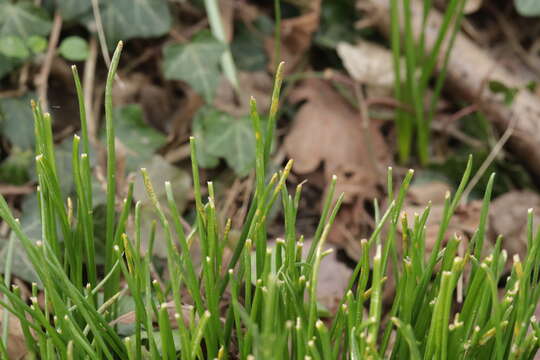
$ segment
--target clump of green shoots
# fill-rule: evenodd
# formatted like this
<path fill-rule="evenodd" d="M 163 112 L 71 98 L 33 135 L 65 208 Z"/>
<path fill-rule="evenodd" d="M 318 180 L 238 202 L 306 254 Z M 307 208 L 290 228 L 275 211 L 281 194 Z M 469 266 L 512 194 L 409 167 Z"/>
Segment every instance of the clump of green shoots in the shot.
<path fill-rule="evenodd" d="M 36 126 L 38 189 L 43 235 L 39 242 L 31 242 L 1 196 L 0 215 L 18 237 L 44 286 L 45 307 L 37 301 L 39 289 L 34 284 L 30 304 L 20 298 L 20 289 L 0 283 L 0 290 L 5 296 L 0 305 L 19 319 L 29 352 L 37 358 L 56 359 L 351 359 L 472 359 L 532 359 L 539 346 L 540 327 L 533 315 L 540 296 L 540 232 L 533 233 L 532 211 L 527 226 L 529 249 L 525 259 L 514 258 L 511 274 L 503 276 L 507 257 L 500 240 L 486 257 L 484 239 L 493 175 L 485 192 L 479 227 L 467 245 L 454 235 L 445 243 L 449 223 L 472 171 L 470 160 L 456 194 L 446 196 L 443 219 L 431 254 L 426 254 L 426 225 L 430 211 L 429 206 L 410 223 L 401 209 L 414 172 L 410 171 L 395 191 L 391 168 L 388 173 L 389 206 L 377 210 L 376 227 L 369 239 L 361 240 L 361 256 L 335 315 L 322 312 L 316 299 L 320 260 L 329 253 L 323 247 L 343 197 L 334 198 L 336 179 L 332 179 L 319 222 L 307 255 L 303 256 L 304 237 L 297 232 L 295 223 L 302 189 L 301 183 L 292 195 L 285 185 L 293 162 L 270 177 L 266 177 L 282 76 L 281 66 L 277 72 L 267 130 L 263 131 L 254 99 L 250 104 L 256 143 L 255 191 L 230 261 L 223 263 L 232 223 L 219 223 L 212 182 L 207 184 L 208 196 L 203 198 L 196 155 L 196 140 L 191 141 L 196 219 L 192 232 L 185 233 L 170 183 L 165 183 L 167 204 L 159 203 L 146 170 L 141 170 L 146 189 L 159 220 L 168 249 L 166 276 L 156 279 L 152 267 L 155 230 L 144 240 L 141 229 L 141 203 L 132 204 L 132 184 L 119 212 L 115 199 L 114 127 L 111 116 L 111 87 L 121 50 L 121 43 L 114 55 L 108 79 L 105 104 L 108 157 L 108 202 L 105 266 L 96 265 L 88 136 L 80 85 L 75 67 L 74 74 L 81 110 L 81 135 L 73 139 L 73 173 L 77 193 L 72 201 L 61 193 L 54 155 L 50 116 L 33 105 Z M 129 334 L 118 332 L 118 300 L 130 294 L 134 302 L 134 322 Z M 280 202 L 285 226 L 284 238 L 271 244 L 267 231 L 269 210 Z M 396 292 L 390 309 L 383 310 L 383 292 L 392 276 Z M 202 251 L 202 265 L 195 265 L 189 251 L 197 241 Z M 128 234 L 126 221 L 133 215 L 134 231 Z M 456 288 L 462 282 L 462 302 L 457 301 Z M 0 342 L 1 357 L 8 358 L 5 342 Z M 497 288 L 503 277 L 505 289 Z"/>
<path fill-rule="evenodd" d="M 455 39 L 459 31 L 466 0 L 448 0 L 446 6 L 441 23 L 438 29 L 428 30 L 428 20 L 433 7 L 433 0 L 418 1 L 414 0 L 391 0 L 390 4 L 391 34 L 390 33 L 395 78 L 394 89 L 396 99 L 404 105 L 396 110 L 396 124 L 398 139 L 398 150 L 400 161 L 404 163 L 408 161 L 411 154 L 411 147 L 415 138 L 417 147 L 416 153 L 420 162 L 425 165 L 429 159 L 429 149 L 430 125 L 434 115 L 446 76 L 448 63 Z M 438 61 L 440 66 L 437 75 L 433 76 Z M 434 83 L 433 93 L 430 93 L 430 83 L 433 79 Z M 432 36 L 425 36 L 428 31 L 437 32 Z M 413 15 L 415 10 L 421 14 Z M 404 62 L 400 59 L 403 54 Z M 433 40 L 428 43 L 428 38 Z"/>

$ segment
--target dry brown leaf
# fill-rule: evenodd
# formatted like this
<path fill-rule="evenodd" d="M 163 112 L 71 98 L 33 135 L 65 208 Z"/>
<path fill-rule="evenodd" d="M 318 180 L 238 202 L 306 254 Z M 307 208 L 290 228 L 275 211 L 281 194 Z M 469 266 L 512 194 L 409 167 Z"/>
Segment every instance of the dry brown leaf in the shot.
<path fill-rule="evenodd" d="M 374 227 L 374 219 L 366 212 L 365 203 L 368 199 L 358 199 L 350 204 L 343 204 L 330 231 L 329 236 L 330 241 L 343 247 L 348 257 L 356 261 L 360 261 L 361 250 L 360 243 L 360 239 L 367 237 Z"/>
<path fill-rule="evenodd" d="M 320 3 L 320 0 L 284 0 L 287 2 L 304 9 L 313 9 L 318 7 Z"/>
<path fill-rule="evenodd" d="M 435 181 L 431 183 L 414 184 L 410 187 L 403 210 L 407 216 L 407 221 L 411 227 L 414 223 L 415 214 L 421 215 L 424 211 L 429 202 L 431 202 L 431 208 L 426 227 L 426 255 L 429 255 L 437 238 L 440 226 L 442 222 L 444 210 L 444 200 L 446 193 L 451 190 L 448 185 L 444 183 Z M 481 205 L 481 201 L 473 201 L 457 208 L 449 224 L 444 241 L 448 240 L 451 236 L 456 235 L 467 241 L 472 237 L 479 223 Z"/>
<path fill-rule="evenodd" d="M 250 0 L 237 0 L 237 5 L 235 10 L 236 12 L 235 16 L 241 21 L 247 24 L 251 24 L 261 15 L 258 7 L 248 1 Z"/>
<path fill-rule="evenodd" d="M 120 316 L 111 322 L 110 321 L 110 325 L 113 326 L 117 324 L 121 324 L 126 325 L 133 324 L 136 320 L 136 315 L 135 311 L 130 311 Z M 166 307 L 169 317 L 171 321 L 171 326 L 176 329 L 178 325 L 177 325 L 175 317 L 176 313 L 176 307 L 173 301 L 165 303 L 161 305 Z M 186 326 L 189 326 L 190 319 L 193 308 L 191 305 L 183 305 L 182 312 L 182 317 Z M 155 316 L 152 321 L 156 321 Z"/>
<path fill-rule="evenodd" d="M 445 197 L 447 192 L 451 191 L 450 187 L 447 183 L 440 181 L 431 181 L 433 182 L 421 183 L 419 184 L 415 183 L 411 185 L 407 194 L 410 200 L 409 200 L 411 204 L 426 205 L 430 202 L 434 205 L 444 205 Z"/>
<path fill-rule="evenodd" d="M 218 87 L 213 105 L 217 108 L 234 116 L 239 117 L 249 114 L 250 104 L 250 97 L 252 96 L 256 99 L 258 111 L 262 113 L 267 110 L 270 104 L 270 98 L 268 94 L 272 92 L 273 81 L 267 72 L 261 71 L 257 72 L 238 72 L 239 87 L 242 93 L 239 97 L 235 97 L 235 92 L 231 84 L 225 77 L 221 77 L 220 83 Z"/>
<path fill-rule="evenodd" d="M 470 14 L 474 13 L 479 10 L 482 6 L 483 4 L 483 0 L 468 0 L 465 5 L 464 9 L 464 13 L 466 14 Z"/>
<path fill-rule="evenodd" d="M 365 171 L 366 185 L 373 184 L 378 181 L 378 177 L 373 168 L 373 164 L 388 164 L 390 157 L 390 153 L 377 125 L 372 122 L 368 129 L 363 129 L 360 116 L 327 82 L 317 79 L 311 79 L 305 81 L 290 93 L 289 100 L 295 103 L 306 100 L 305 104 L 300 107 L 291 130 L 285 139 L 284 146 L 285 150 L 290 157 L 295 160 L 295 172 L 303 174 L 316 170 L 320 164 L 324 163 L 325 174 L 329 176 L 339 171 L 344 173 L 361 171 Z"/>
<path fill-rule="evenodd" d="M 19 319 L 10 313 L 9 314 L 8 341 L 7 351 L 11 360 L 16 360 L 23 359 L 27 353 L 27 349 L 24 336 L 21 325 Z M 3 319 L 3 309 L 0 309 L 0 319 Z"/>
<path fill-rule="evenodd" d="M 352 274 L 352 270 L 344 263 L 340 261 L 337 257 L 336 249 L 326 245 L 322 251 L 333 249 L 333 252 L 325 256 L 321 261 L 319 271 L 319 275 L 317 283 L 317 299 L 322 304 L 331 312 L 335 312 L 343 295 L 347 289 L 349 280 Z M 311 240 L 304 242 L 303 251 L 304 255 L 306 257 L 311 246 Z"/>
<path fill-rule="evenodd" d="M 171 122 L 172 132 L 176 138 L 180 138 L 186 133 L 196 112 L 204 105 L 204 101 L 200 95 L 198 94 L 187 85 L 183 87 L 184 96 L 172 117 Z"/>
<path fill-rule="evenodd" d="M 336 194 L 345 193 L 344 203 L 329 236 L 329 240 L 344 247 L 355 247 L 359 238 L 366 235 L 372 225 L 373 221 L 366 211 L 365 203 L 378 195 L 377 186 L 382 178 L 378 176 L 377 164 L 387 165 L 391 158 L 388 148 L 376 124 L 372 122 L 367 129 L 363 127 L 359 113 L 348 104 L 327 82 L 317 79 L 311 79 L 304 82 L 290 93 L 289 100 L 293 102 L 306 101 L 297 112 L 292 128 L 285 139 L 284 148 L 290 158 L 295 160 L 294 172 L 301 174 L 313 173 L 323 163 L 326 182 L 334 174 L 338 176 Z"/>
<path fill-rule="evenodd" d="M 285 61 L 285 72 L 288 73 L 296 67 L 310 46 L 312 37 L 319 26 L 320 14 L 320 4 L 321 0 L 302 1 L 306 4 L 308 11 L 300 16 L 294 18 L 284 19 L 281 23 L 281 48 L 280 61 Z M 265 46 L 270 58 L 269 67 L 270 71 L 275 71 L 274 67 L 276 63 L 274 48 L 274 41 L 273 37 L 269 37 L 265 42 Z"/>
<path fill-rule="evenodd" d="M 389 88 L 393 87 L 394 81 L 394 75 L 392 59 L 392 54 L 388 49 L 374 43 L 362 40 L 354 45 L 344 42 L 337 43 L 337 52 L 342 61 L 344 66 L 351 77 L 358 82 L 370 85 L 380 86 Z"/>
<path fill-rule="evenodd" d="M 515 190 L 507 193 L 499 197 L 493 201 L 490 207 L 489 222 L 489 230 L 494 239 L 497 235 L 503 235 L 503 246 L 508 252 L 510 256 L 517 253 L 524 259 L 527 245 L 527 211 L 531 208 L 537 211 L 540 209 L 540 196 L 532 191 L 525 190 L 521 191 Z M 540 222 L 540 216 L 535 212 L 534 223 Z"/>

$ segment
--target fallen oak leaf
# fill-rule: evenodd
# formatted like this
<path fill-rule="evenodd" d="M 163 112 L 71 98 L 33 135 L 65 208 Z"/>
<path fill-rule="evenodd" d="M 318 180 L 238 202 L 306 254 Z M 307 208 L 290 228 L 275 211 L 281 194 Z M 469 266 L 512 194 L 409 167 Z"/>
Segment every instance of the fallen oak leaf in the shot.
<path fill-rule="evenodd" d="M 249 95 L 251 96 L 239 96 L 237 97 L 233 88 L 229 81 L 222 75 L 219 85 L 217 89 L 215 98 L 213 103 L 214 107 L 231 115 L 238 118 L 244 116 L 249 115 L 250 107 L 250 97 L 253 96 L 257 101 L 257 107 L 261 110 L 269 108 L 270 103 L 270 99 L 268 95 L 272 91 L 273 81 L 266 71 L 250 72 L 245 72 L 241 71 L 237 73 L 241 91 L 241 95 Z"/>
<path fill-rule="evenodd" d="M 451 189 L 449 185 L 440 181 L 433 181 L 429 182 L 424 182 L 414 183 L 410 186 L 407 198 L 405 200 L 403 211 L 406 214 L 409 227 L 413 226 L 416 215 L 421 215 L 429 204 L 431 207 L 425 230 L 426 256 L 429 256 L 437 239 L 440 227 L 443 222 L 445 201 L 446 196 L 450 193 Z M 456 235 L 466 241 L 470 240 L 478 226 L 480 219 L 481 201 L 475 200 L 463 205 L 458 206 L 455 211 L 454 215 L 451 219 L 447 229 L 444 241 L 445 243 L 452 236 Z"/>
<path fill-rule="evenodd" d="M 329 240 L 346 248 L 353 245 L 362 236 L 366 236 L 372 222 L 371 216 L 366 212 L 365 201 L 379 196 L 378 186 L 383 178 L 379 176 L 377 164 L 388 164 L 391 159 L 391 154 L 380 132 L 377 124 L 371 122 L 368 127 L 364 128 L 358 111 L 352 108 L 333 88 L 329 83 L 318 79 L 311 79 L 304 82 L 290 93 L 289 100 L 293 102 L 306 101 L 297 112 L 294 123 L 284 142 L 284 148 L 290 158 L 295 160 L 294 172 L 301 174 L 313 173 L 322 163 L 324 167 L 324 177 L 327 183 L 334 173 L 339 179 L 335 194 L 345 192 L 344 203 L 329 236 Z"/>
<path fill-rule="evenodd" d="M 288 73 L 294 69 L 299 63 L 310 47 L 313 36 L 319 27 L 320 14 L 321 8 L 321 0 L 313 0 L 301 5 L 308 11 L 299 16 L 282 20 L 281 25 L 281 52 L 279 61 L 283 60 L 285 63 L 285 72 Z M 275 64 L 277 64 L 276 57 L 274 37 L 273 36 L 266 39 L 265 43 L 265 47 L 271 60 L 268 65 L 270 71 L 274 71 Z"/>
<path fill-rule="evenodd" d="M 118 324 L 127 325 L 134 324 L 136 321 L 136 311 L 129 311 L 109 323 L 110 327 Z M 177 328 L 176 317 L 177 319 L 176 313 L 177 314 L 175 303 L 171 301 L 160 305 L 166 307 L 168 313 L 172 328 Z M 182 313 L 179 318 L 183 319 L 185 326 L 190 326 L 190 319 L 192 315 L 193 311 L 193 306 L 184 304 L 182 306 Z M 154 313 L 152 320 L 153 322 L 157 322 Z M 196 315 L 196 319 L 198 318 Z"/>
<path fill-rule="evenodd" d="M 540 210 L 540 197 L 538 194 L 528 190 L 514 190 L 498 197 L 491 203 L 489 215 L 489 232 L 494 239 L 499 235 L 503 235 L 503 246 L 508 252 L 510 257 L 517 253 L 523 257 L 526 255 L 527 247 L 527 217 L 525 215 L 529 209 Z M 540 216 L 533 212 L 533 222 L 538 223 Z"/>
<path fill-rule="evenodd" d="M 348 288 L 348 283 L 352 273 L 352 269 L 338 259 L 336 248 L 329 245 L 325 245 L 322 252 L 331 251 L 331 253 L 323 257 L 319 266 L 319 276 L 317 282 L 317 298 L 318 302 L 326 307 L 331 313 L 335 313 L 339 305 L 341 298 Z M 306 257 L 311 246 L 312 240 L 309 240 L 304 243 L 302 250 L 304 255 Z"/>
<path fill-rule="evenodd" d="M 394 75 L 392 53 L 387 49 L 377 44 L 362 40 L 353 45 L 346 42 L 342 42 L 338 43 L 336 50 L 345 68 L 353 79 L 361 83 L 383 87 L 390 88 L 394 87 Z"/>
<path fill-rule="evenodd" d="M 306 100 L 297 113 L 291 130 L 285 139 L 284 147 L 289 157 L 295 160 L 295 172 L 302 174 L 309 173 L 317 169 L 320 164 L 324 164 L 325 173 L 328 178 L 339 170 L 361 169 L 371 172 L 371 179 L 367 183 L 374 183 L 378 181 L 378 175 L 371 166 L 378 163 L 387 164 L 391 158 L 389 150 L 376 124 L 372 122 L 366 130 L 362 126 L 360 116 L 327 82 L 317 79 L 308 79 L 290 93 L 289 100 L 294 103 Z"/>
<path fill-rule="evenodd" d="M 13 314 L 9 313 L 9 321 L 7 343 L 7 351 L 10 359 L 17 360 L 24 358 L 28 352 L 25 339 L 19 319 Z M 3 312 L 4 310 L 0 308 L 0 319 L 3 319 Z"/>

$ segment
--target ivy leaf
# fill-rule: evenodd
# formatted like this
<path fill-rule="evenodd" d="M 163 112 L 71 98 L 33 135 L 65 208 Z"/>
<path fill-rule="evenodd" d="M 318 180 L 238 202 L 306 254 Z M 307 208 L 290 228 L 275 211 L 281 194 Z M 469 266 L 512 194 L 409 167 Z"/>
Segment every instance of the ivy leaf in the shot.
<path fill-rule="evenodd" d="M 13 145 L 18 147 L 23 150 L 28 149 L 33 149 L 35 141 L 33 116 L 30 105 L 30 100 L 36 96 L 32 93 L 29 93 L 23 96 L 15 98 L 8 98 L 0 99 L 0 126 L 2 134 Z"/>
<path fill-rule="evenodd" d="M 29 169 L 31 169 L 33 165 L 35 153 L 29 149 L 23 151 L 17 147 L 13 147 L 9 155 L 0 165 L 0 182 L 2 182 L 17 185 L 21 185 L 29 180 Z"/>
<path fill-rule="evenodd" d="M 536 0 L 515 0 L 515 5 L 517 10 L 520 15 L 525 16 L 533 17 L 536 16 L 540 16 L 540 1 Z"/>
<path fill-rule="evenodd" d="M 73 61 L 84 61 L 88 56 L 89 49 L 88 48 L 88 44 L 86 40 L 78 36 L 70 36 L 62 40 L 59 49 L 61 55 L 68 60 Z"/>
<path fill-rule="evenodd" d="M 68 21 L 73 20 L 78 17 L 90 10 L 91 6 L 91 0 L 55 0 L 56 6 L 62 15 L 63 19 Z"/>
<path fill-rule="evenodd" d="M 127 167 L 128 171 L 136 171 L 141 167 L 141 163 L 151 160 L 154 155 L 155 151 L 166 143 L 166 136 L 143 121 L 143 111 L 139 105 L 132 104 L 115 108 L 113 115 L 115 121 L 116 131 L 116 135 L 124 145 L 128 148 L 127 161 Z"/>
<path fill-rule="evenodd" d="M 322 47 L 330 49 L 335 49 L 339 42 L 344 42 L 355 43 L 358 38 L 362 33 L 362 31 L 356 30 L 354 25 L 357 19 L 354 2 L 347 0 L 335 0 L 331 1 L 323 2 L 321 6 L 321 14 L 320 25 L 314 37 L 314 42 Z"/>
<path fill-rule="evenodd" d="M 12 3 L 10 2 L 0 3 L 0 36 L 6 36 L 11 35 L 18 36 L 24 39 L 32 35 L 39 35 L 44 36 L 48 35 L 51 29 L 52 25 L 46 12 L 29 1 L 20 1 L 22 2 Z"/>
<path fill-rule="evenodd" d="M 167 79 L 174 80 L 181 80 L 186 82 L 198 93 L 203 96 L 207 103 L 211 103 L 219 82 L 219 64 L 222 54 L 225 49 L 224 45 L 210 35 L 208 32 L 204 31 L 194 38 L 190 43 L 183 45 L 175 44 L 164 47 L 164 75 Z"/>
<path fill-rule="evenodd" d="M 213 119 L 220 116 L 220 113 L 215 109 L 209 106 L 204 106 L 198 110 L 194 117 L 192 127 L 192 133 L 196 140 L 197 148 L 196 146 L 197 152 L 196 154 L 199 165 L 203 168 L 213 168 L 217 166 L 219 162 L 219 157 L 211 154 L 207 151 L 208 144 L 206 135 L 209 126 L 212 126 Z"/>
<path fill-rule="evenodd" d="M 498 94 L 502 94 L 504 97 L 504 101 L 505 105 L 510 106 L 513 102 L 516 95 L 519 91 L 519 89 L 518 88 L 510 87 L 501 82 L 496 80 L 493 80 L 489 82 L 489 88 L 493 93 Z"/>
<path fill-rule="evenodd" d="M 37 273 L 34 268 L 32 263 L 27 256 L 26 251 L 21 242 L 16 237 L 15 233 L 11 231 L 10 238 L 15 237 L 13 246 L 14 246 L 12 255 L 11 272 L 16 277 L 26 281 L 29 283 L 37 283 L 38 288 L 42 288 L 42 284 Z M 2 247 L 0 251 L 0 270 L 3 274 L 6 265 L 5 264 L 8 257 L 8 243 L 9 239 L 2 240 Z M 36 225 L 41 225 L 38 218 Z M 22 231 L 26 231 L 24 227 Z"/>
<path fill-rule="evenodd" d="M 20 36 L 8 35 L 9 36 L 0 37 L 0 53 L 8 57 L 20 59 L 25 59 L 30 56 L 30 52 L 23 40 Z"/>
<path fill-rule="evenodd" d="M 17 59 L 9 58 L 5 56 L 0 53 L 0 79 L 12 71 L 18 64 L 18 63 Z"/>
<path fill-rule="evenodd" d="M 32 194 L 25 197 L 22 203 L 21 216 L 20 220 L 23 232 L 34 242 L 42 239 L 42 233 L 41 220 L 37 198 L 37 194 Z M 40 288 L 42 284 L 20 241 L 17 238 L 14 243 L 11 268 L 12 274 L 30 283 L 35 281 Z M 0 252 L 0 271 L 3 271 L 7 257 L 8 245 L 7 247 L 8 238 L 1 242 L 3 243 Z M 16 237 L 15 233 L 11 232 L 9 237 Z"/>
<path fill-rule="evenodd" d="M 26 44 L 31 51 L 35 54 L 37 54 L 41 53 L 45 51 L 47 47 L 47 39 L 41 36 L 37 35 L 33 35 L 26 39 Z"/>
<path fill-rule="evenodd" d="M 231 44 L 231 49 L 235 63 L 238 67 L 240 69 L 248 71 L 264 71 L 268 62 L 268 58 L 266 54 L 264 46 L 263 35 L 253 31 L 243 24 L 240 24 L 235 32 L 234 38 Z"/>
<path fill-rule="evenodd" d="M 144 38 L 161 36 L 168 33 L 172 23 L 168 2 L 167 0 L 115 0 L 105 2 L 105 6 L 102 12 L 102 20 L 104 29 L 109 47 L 114 47 L 118 41 L 138 37 Z"/>
<path fill-rule="evenodd" d="M 204 142 L 206 151 L 213 156 L 224 158 L 229 166 L 240 176 L 245 176 L 253 168 L 255 160 L 255 140 L 251 120 L 247 117 L 242 117 L 237 119 L 226 113 L 214 109 L 204 117 L 205 128 L 204 133 Z"/>

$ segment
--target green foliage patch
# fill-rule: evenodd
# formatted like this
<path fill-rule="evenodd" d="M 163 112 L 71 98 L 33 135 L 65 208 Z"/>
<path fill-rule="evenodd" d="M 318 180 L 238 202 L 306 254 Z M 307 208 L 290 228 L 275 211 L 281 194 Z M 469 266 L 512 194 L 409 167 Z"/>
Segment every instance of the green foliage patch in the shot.
<path fill-rule="evenodd" d="M 447 234 L 449 222 L 457 208 L 472 171 L 472 160 L 468 162 L 456 194 L 447 194 L 439 231 L 431 252 L 426 252 L 426 226 L 430 213 L 430 206 L 410 220 L 401 212 L 413 171 L 408 172 L 401 183 L 396 185 L 390 168 L 387 175 L 389 205 L 381 208 L 375 201 L 376 225 L 371 237 L 360 241 L 360 258 L 334 315 L 321 310 L 317 302 L 317 285 L 321 260 L 329 254 L 323 248 L 344 196 L 335 194 L 337 177 L 330 182 L 319 222 L 306 255 L 301 249 L 306 243 L 295 227 L 303 184 L 291 193 L 286 185 L 293 161 L 268 178 L 269 158 L 283 68 L 278 68 L 269 119 L 264 132 L 254 99 L 251 103 L 251 118 L 255 142 L 255 181 L 245 222 L 239 225 L 237 237 L 231 243 L 232 224 L 219 222 L 213 183 L 207 182 L 208 194 L 203 197 L 200 181 L 196 139 L 190 139 L 196 219 L 192 229 L 186 232 L 171 181 L 154 189 L 150 169 L 141 169 L 141 181 L 147 195 L 147 204 L 158 219 L 166 251 L 166 273 L 155 274 L 156 222 L 143 234 L 142 223 L 152 215 L 143 211 L 143 201 L 134 202 L 134 185 L 130 184 L 124 202 L 116 203 L 116 159 L 111 88 L 121 52 L 121 43 L 114 54 L 106 88 L 107 190 L 106 223 L 99 233 L 105 240 L 105 262 L 98 264 L 92 207 L 94 202 L 84 104 L 80 92 L 82 135 L 73 137 L 71 159 L 76 196 L 67 201 L 60 183 L 61 170 L 54 154 L 50 117 L 33 104 L 36 133 L 36 169 L 39 185 L 37 195 L 41 234 L 37 237 L 14 217 L 4 198 L 0 196 L 0 215 L 14 233 L 7 255 L 5 278 L 0 284 L 0 291 L 5 295 L 0 304 L 19 320 L 30 355 L 62 359 L 102 358 L 143 359 L 273 359 L 277 358 L 306 359 L 376 358 L 451 359 L 491 358 L 496 359 L 531 359 L 539 348 L 540 327 L 534 313 L 540 297 L 540 231 L 534 230 L 532 210 L 527 219 L 528 252 L 524 259 L 514 256 L 509 275 L 505 271 L 509 259 L 500 238 L 491 250 L 485 245 L 487 216 L 494 180 L 491 175 L 484 194 L 479 225 L 468 245 L 455 235 Z M 43 288 L 47 306 L 43 309 L 37 300 L 38 284 L 32 286 L 31 305 L 20 299 L 20 288 L 8 286 L 15 241 L 22 247 Z M 274 204 L 280 204 L 284 226 L 284 237 L 272 243 L 268 233 L 268 215 Z M 396 292 L 389 310 L 383 310 L 383 294 L 392 276 Z M 197 245 L 202 255 L 198 265 L 191 254 Z M 225 248 L 232 243 L 232 256 L 225 262 Z M 8 357 L 4 339 L 0 344 L 1 356 Z"/>

